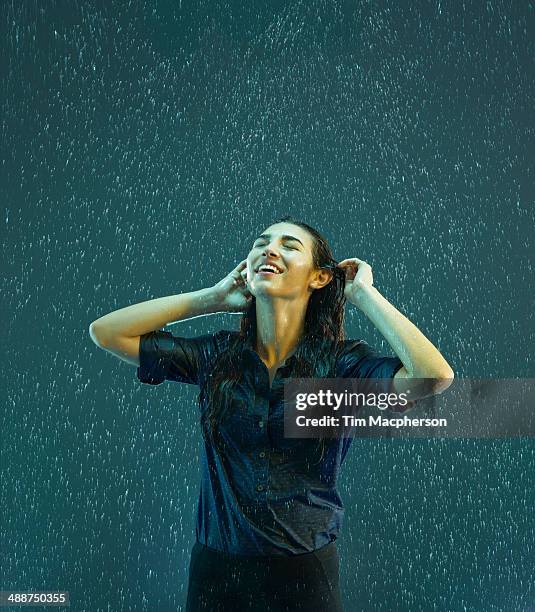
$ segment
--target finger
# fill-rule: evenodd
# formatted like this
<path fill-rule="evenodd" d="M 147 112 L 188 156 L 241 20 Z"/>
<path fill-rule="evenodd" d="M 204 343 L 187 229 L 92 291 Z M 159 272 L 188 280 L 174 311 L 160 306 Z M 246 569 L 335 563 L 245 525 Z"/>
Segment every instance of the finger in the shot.
<path fill-rule="evenodd" d="M 237 271 L 241 272 L 247 265 L 247 259 L 244 259 L 236 266 L 235 271 Z"/>
<path fill-rule="evenodd" d="M 347 275 L 349 273 L 355 273 L 358 269 L 358 265 L 355 263 L 346 261 L 346 262 L 337 264 L 337 267 L 341 270 Z"/>
<path fill-rule="evenodd" d="M 365 264 L 367 263 L 363 260 L 356 258 L 349 258 L 341 261 L 336 265 L 340 266 L 355 265 L 361 264 Z"/>
<path fill-rule="evenodd" d="M 235 285 L 239 286 L 244 284 L 244 279 L 240 272 L 236 272 L 235 270 L 231 272 L 229 276 L 232 278 Z"/>
<path fill-rule="evenodd" d="M 245 282 L 244 273 L 245 271 L 245 275 L 247 273 L 245 269 L 247 265 L 247 261 L 246 259 L 241 262 L 231 271 L 230 275 L 234 278 L 236 282 Z"/>

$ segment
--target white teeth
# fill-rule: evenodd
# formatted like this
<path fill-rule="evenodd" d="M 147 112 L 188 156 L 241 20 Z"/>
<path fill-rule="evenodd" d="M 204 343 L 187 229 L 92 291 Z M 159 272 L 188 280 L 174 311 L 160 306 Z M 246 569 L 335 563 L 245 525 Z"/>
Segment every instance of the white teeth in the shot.
<path fill-rule="evenodd" d="M 275 273 L 280 274 L 280 271 L 272 265 L 267 264 L 259 267 L 258 271 L 264 271 L 264 270 L 268 271 L 272 271 Z"/>

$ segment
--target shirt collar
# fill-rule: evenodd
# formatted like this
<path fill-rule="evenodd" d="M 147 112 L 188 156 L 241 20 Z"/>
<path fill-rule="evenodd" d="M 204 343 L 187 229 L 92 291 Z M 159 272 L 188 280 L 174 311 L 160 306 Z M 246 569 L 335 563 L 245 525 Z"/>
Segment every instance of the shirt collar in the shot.
<path fill-rule="evenodd" d="M 253 338 L 252 336 L 245 340 L 244 351 L 255 356 L 259 359 L 261 359 L 254 349 Z M 296 361 L 296 356 L 295 351 L 290 357 L 286 359 L 284 363 L 279 366 L 279 368 L 289 367 L 294 365 Z"/>

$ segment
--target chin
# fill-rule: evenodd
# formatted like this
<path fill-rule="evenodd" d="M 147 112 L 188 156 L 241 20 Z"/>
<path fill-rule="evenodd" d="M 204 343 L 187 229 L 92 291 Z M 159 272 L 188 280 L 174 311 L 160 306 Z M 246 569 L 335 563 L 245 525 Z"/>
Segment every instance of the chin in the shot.
<path fill-rule="evenodd" d="M 277 295 L 278 292 L 276 288 L 267 286 L 263 287 L 260 287 L 256 286 L 252 291 L 251 289 L 251 294 L 255 296 L 256 297 L 268 296 L 272 296 Z"/>

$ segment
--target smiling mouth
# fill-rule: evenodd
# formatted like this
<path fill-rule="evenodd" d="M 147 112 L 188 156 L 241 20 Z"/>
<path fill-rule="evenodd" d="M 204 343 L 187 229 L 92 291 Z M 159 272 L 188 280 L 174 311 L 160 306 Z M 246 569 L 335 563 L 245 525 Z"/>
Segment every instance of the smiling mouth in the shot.
<path fill-rule="evenodd" d="M 264 276 L 271 276 L 269 275 L 276 276 L 280 275 L 283 273 L 277 273 L 270 271 L 263 270 L 261 271 L 257 271 L 256 274 Z"/>

